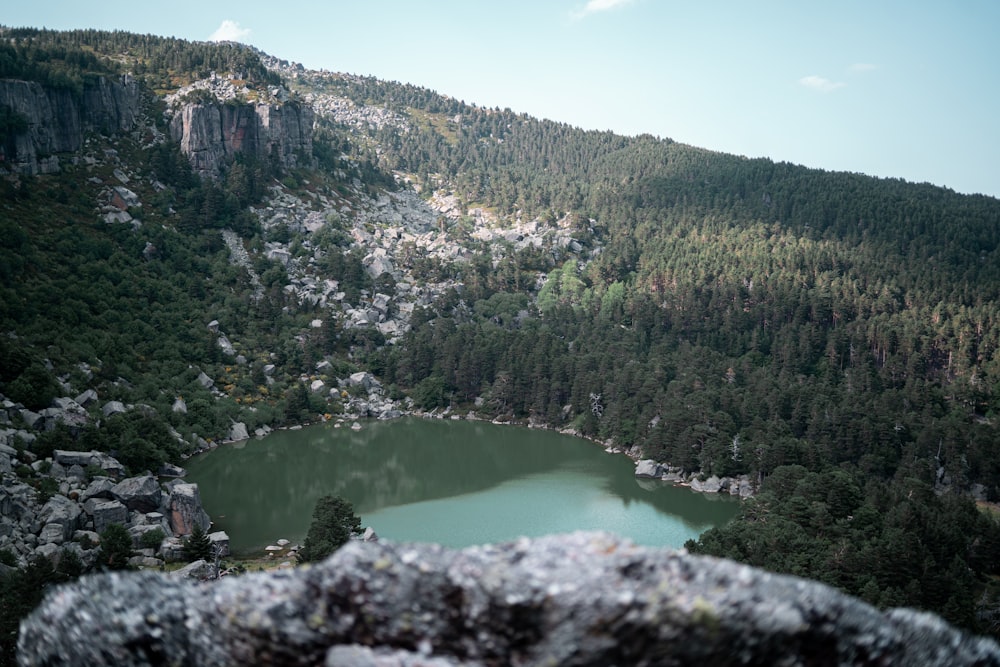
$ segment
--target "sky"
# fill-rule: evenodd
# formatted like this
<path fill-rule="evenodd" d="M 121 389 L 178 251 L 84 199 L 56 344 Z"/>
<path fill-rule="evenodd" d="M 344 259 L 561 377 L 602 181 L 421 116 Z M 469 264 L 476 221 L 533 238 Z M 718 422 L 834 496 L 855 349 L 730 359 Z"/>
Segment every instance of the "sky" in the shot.
<path fill-rule="evenodd" d="M 479 106 L 507 108 L 580 127 L 632 135 L 645 133 L 721 152 L 944 186 L 963 193 L 1000 196 L 1000 4 L 995 0 L 841 0 L 823 3 L 788 0 L 436 0 L 212 1 L 175 0 L 165 5 L 126 0 L 9 2 L 0 12 L 0 25 L 60 28 L 116 29 L 196 40 L 233 39 L 310 68 L 365 75 L 419 85 Z"/>

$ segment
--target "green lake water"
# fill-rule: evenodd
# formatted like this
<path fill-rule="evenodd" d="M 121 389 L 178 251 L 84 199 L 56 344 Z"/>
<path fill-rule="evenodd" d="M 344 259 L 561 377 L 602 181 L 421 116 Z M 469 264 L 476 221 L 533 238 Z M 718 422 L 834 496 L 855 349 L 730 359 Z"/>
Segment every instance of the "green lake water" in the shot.
<path fill-rule="evenodd" d="M 611 455 L 592 442 L 548 431 L 470 421 L 450 421 L 409 418 L 385 422 L 366 422 L 360 432 L 325 424 L 272 433 L 266 437 L 223 446 L 187 461 L 187 481 L 198 482 L 203 505 L 214 521 L 213 530 L 227 530 L 235 553 L 256 551 L 282 537 L 298 543 L 306 536 L 315 500 L 324 495 L 340 495 L 351 501 L 364 526 L 372 526 L 383 540 L 432 542 L 458 547 L 578 530 L 612 531 L 643 545 L 679 547 L 711 527 L 728 522 L 738 512 L 738 501 L 634 477 L 634 464 L 624 455 Z"/>

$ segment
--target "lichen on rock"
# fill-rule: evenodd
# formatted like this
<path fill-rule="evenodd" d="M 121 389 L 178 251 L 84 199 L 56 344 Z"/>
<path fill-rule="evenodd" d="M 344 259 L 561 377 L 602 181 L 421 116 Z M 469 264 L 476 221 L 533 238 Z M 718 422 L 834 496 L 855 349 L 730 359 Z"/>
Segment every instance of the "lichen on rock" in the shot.
<path fill-rule="evenodd" d="M 642 547 L 604 533 L 577 533 L 453 551 L 434 545 L 351 542 L 318 566 L 225 579 L 213 584 L 194 585 L 154 573 L 112 574 L 86 578 L 54 591 L 22 625 L 18 656 L 22 664 L 375 665 L 668 665 L 813 664 L 1000 665 L 1000 647 L 991 640 L 964 635 L 933 615 L 900 609 L 884 612 L 818 583 L 768 573 L 728 561 Z"/>

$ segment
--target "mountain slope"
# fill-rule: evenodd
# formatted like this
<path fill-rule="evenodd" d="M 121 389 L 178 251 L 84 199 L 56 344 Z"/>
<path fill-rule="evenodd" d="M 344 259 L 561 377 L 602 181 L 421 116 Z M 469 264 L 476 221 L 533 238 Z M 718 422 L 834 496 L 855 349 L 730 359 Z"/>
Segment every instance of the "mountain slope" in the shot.
<path fill-rule="evenodd" d="M 39 128 L 73 125 L 55 116 L 45 121 L 8 95 L 0 109 L 5 168 L 0 236 L 0 350 L 8 441 L 29 440 L 37 457 L 57 447 L 114 450 L 138 472 L 218 440 L 318 417 L 392 416 L 407 408 L 473 410 L 480 416 L 565 427 L 671 466 L 682 476 L 740 478 L 760 492 L 739 522 L 694 546 L 830 581 L 877 603 L 923 605 L 973 627 L 972 603 L 999 562 L 996 524 L 976 512 L 967 495 L 996 500 L 1000 490 L 996 424 L 1000 375 L 1000 201 L 933 187 L 718 154 L 660 138 L 584 131 L 505 110 L 474 107 L 415 86 L 305 69 L 246 48 L 95 31 L 64 33 L 5 29 L 0 88 L 42 90 L 73 101 L 110 84 L 136 87 L 134 112 L 102 125 L 80 103 L 70 152 L 48 155 L 38 142 Z M 90 390 L 127 408 L 108 429 L 97 403 L 84 416 L 40 415 L 57 398 Z M 890 561 L 901 549 L 921 565 L 860 576 L 865 563 Z"/>

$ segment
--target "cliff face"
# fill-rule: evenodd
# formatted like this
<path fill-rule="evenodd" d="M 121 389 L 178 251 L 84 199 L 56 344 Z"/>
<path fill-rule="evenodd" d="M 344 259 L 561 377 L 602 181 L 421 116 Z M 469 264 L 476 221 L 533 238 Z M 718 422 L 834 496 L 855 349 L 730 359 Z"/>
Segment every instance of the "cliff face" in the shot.
<path fill-rule="evenodd" d="M 213 177 L 218 175 L 221 165 L 238 153 L 251 154 L 262 160 L 277 160 L 283 168 L 305 166 L 312 157 L 312 130 L 314 115 L 310 108 L 294 104 L 230 104 L 185 104 L 176 109 L 170 124 L 171 138 L 180 143 L 182 150 L 189 158 L 193 167 L 200 175 Z"/>
<path fill-rule="evenodd" d="M 929 614 L 900 609 L 882 612 L 818 583 L 768 573 L 727 561 L 639 547 L 605 534 L 578 533 L 454 551 L 433 545 L 350 543 L 321 564 L 291 571 L 245 575 L 198 587 L 158 573 L 115 574 L 89 577 L 54 591 L 22 625 L 17 654 L 21 664 L 128 665 L 173 664 L 226 665 L 265 663 L 276 665 L 748 665 L 1000 665 L 1000 648 L 991 640 L 966 636 Z"/>
<path fill-rule="evenodd" d="M 140 88 L 129 76 L 116 80 L 102 77 L 85 85 L 80 96 L 67 90 L 48 88 L 36 82 L 13 80 L 0 80 L 0 107 L 5 107 L 26 121 L 27 127 L 24 131 L 6 135 L 0 143 L 0 167 L 19 174 L 51 173 L 59 170 L 58 154 L 76 151 L 81 148 L 86 133 L 92 131 L 111 134 L 132 129 L 136 126 L 140 110 Z"/>

